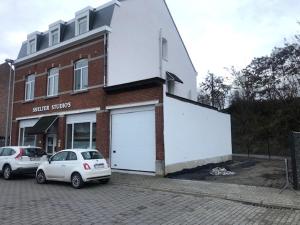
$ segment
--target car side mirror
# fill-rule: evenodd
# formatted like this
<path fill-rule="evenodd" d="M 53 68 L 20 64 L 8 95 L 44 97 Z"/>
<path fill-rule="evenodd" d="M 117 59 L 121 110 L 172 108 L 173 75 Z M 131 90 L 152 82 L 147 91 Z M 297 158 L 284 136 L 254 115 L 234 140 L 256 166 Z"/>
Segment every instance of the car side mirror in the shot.
<path fill-rule="evenodd" d="M 52 157 L 51 159 L 51 156 L 48 160 L 49 164 L 51 164 Z"/>

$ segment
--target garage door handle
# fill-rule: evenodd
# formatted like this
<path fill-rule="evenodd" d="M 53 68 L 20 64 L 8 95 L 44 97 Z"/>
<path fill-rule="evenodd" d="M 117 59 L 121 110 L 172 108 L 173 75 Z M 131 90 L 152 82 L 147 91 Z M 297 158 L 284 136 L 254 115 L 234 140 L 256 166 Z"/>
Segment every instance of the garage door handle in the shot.
<path fill-rule="evenodd" d="M 116 151 L 113 151 L 113 153 L 116 153 Z"/>

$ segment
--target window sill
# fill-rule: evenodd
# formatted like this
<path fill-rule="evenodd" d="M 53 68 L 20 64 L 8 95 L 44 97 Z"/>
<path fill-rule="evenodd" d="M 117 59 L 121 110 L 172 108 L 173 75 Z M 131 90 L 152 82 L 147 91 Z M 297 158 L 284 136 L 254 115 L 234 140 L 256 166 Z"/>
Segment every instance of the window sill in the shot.
<path fill-rule="evenodd" d="M 33 99 L 31 100 L 25 100 L 24 99 L 23 104 L 29 103 L 32 103 L 36 100 Z"/>
<path fill-rule="evenodd" d="M 57 98 L 60 96 L 58 95 L 54 95 L 52 96 L 47 96 L 44 98 L 45 100 Z"/>
<path fill-rule="evenodd" d="M 83 89 L 81 90 L 76 90 L 75 92 L 75 90 L 69 95 L 74 95 L 86 93 L 90 90 L 86 89 Z"/>

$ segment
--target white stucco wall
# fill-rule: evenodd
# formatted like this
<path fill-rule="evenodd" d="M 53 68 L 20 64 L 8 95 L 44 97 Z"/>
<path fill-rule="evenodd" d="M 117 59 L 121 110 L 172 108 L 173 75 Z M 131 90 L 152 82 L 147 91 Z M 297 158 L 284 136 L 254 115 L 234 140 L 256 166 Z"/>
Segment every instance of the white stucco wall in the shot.
<path fill-rule="evenodd" d="M 164 132 L 165 154 L 165 163 L 167 172 L 174 172 L 186 168 L 190 168 L 209 163 L 222 161 L 225 158 L 222 156 L 229 156 L 232 154 L 231 135 L 231 122 L 230 115 L 226 114 L 210 109 L 189 103 L 184 102 L 170 97 L 165 96 L 164 101 Z"/>
<path fill-rule="evenodd" d="M 165 70 L 175 74 L 183 80 L 184 84 L 177 83 L 175 87 L 175 94 L 179 95 L 186 98 L 191 95 L 193 99 L 196 99 L 196 78 L 197 74 L 187 53 L 166 6 L 164 0 L 122 0 L 120 6 L 116 7 L 113 16 L 111 25 L 112 31 L 109 36 L 108 59 L 108 67 L 107 86 L 115 85 L 125 83 L 156 77 L 160 77 L 165 78 Z M 160 70 L 160 37 L 164 37 L 168 42 L 168 60 L 162 62 L 162 70 Z"/>

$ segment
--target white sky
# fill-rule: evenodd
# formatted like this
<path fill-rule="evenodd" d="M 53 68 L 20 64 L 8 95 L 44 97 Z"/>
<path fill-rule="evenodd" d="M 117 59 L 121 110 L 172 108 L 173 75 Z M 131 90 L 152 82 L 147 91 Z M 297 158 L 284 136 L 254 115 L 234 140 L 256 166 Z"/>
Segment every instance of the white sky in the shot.
<path fill-rule="evenodd" d="M 226 75 L 224 68 L 234 66 L 240 70 L 250 62 L 252 58 L 269 54 L 274 46 L 278 46 L 282 45 L 284 38 L 291 39 L 294 34 L 300 33 L 300 27 L 297 23 L 300 19 L 300 0 L 166 0 L 185 43 L 196 68 L 199 74 L 199 81 L 205 76 L 208 70 L 219 75 Z M 26 38 L 28 34 L 34 31 L 47 31 L 48 25 L 60 19 L 67 21 L 75 17 L 73 13 L 89 5 L 95 8 L 108 0 L 53 0 L 49 1 L 35 0 L 0 0 L 0 64 L 7 58 L 16 59 L 21 44 Z"/>

